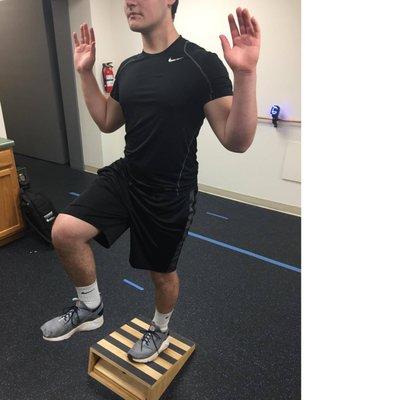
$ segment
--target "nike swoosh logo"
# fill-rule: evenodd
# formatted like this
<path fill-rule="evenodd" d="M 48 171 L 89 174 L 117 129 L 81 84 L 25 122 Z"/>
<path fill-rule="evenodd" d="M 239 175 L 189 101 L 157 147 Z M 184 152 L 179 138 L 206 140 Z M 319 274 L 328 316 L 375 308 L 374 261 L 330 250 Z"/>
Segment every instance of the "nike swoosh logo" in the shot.
<path fill-rule="evenodd" d="M 86 294 L 90 293 L 95 289 L 90 290 L 92 291 L 87 292 L 83 292 L 80 294 Z"/>
<path fill-rule="evenodd" d="M 169 62 L 173 62 L 178 61 L 184 58 L 184 57 L 173 59 L 170 57 L 168 61 Z"/>

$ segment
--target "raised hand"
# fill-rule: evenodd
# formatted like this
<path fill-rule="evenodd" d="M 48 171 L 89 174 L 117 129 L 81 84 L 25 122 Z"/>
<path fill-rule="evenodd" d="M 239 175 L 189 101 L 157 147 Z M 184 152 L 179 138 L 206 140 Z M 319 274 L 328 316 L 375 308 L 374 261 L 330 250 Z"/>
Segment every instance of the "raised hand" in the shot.
<path fill-rule="evenodd" d="M 74 64 L 76 69 L 79 73 L 91 71 L 95 62 L 95 37 L 93 28 L 90 28 L 90 33 L 89 30 L 88 25 L 85 23 L 80 26 L 81 36 L 81 41 L 79 41 L 78 36 L 74 31 L 73 36 L 75 45 L 74 54 Z"/>
<path fill-rule="evenodd" d="M 220 35 L 221 43 L 223 48 L 225 60 L 234 72 L 255 72 L 259 56 L 261 39 L 260 29 L 259 25 L 254 17 L 250 17 L 250 12 L 246 9 L 242 10 L 239 6 L 236 11 L 239 24 L 239 29 L 237 26 L 233 14 L 229 14 L 228 19 L 232 38 L 233 46 L 231 47 L 229 42 L 225 35 Z"/>

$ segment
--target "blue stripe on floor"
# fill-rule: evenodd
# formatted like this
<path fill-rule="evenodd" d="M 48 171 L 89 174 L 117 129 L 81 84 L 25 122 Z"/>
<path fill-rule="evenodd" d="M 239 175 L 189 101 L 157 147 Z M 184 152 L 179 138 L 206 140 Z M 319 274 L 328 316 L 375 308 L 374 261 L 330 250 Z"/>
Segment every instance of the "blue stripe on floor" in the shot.
<path fill-rule="evenodd" d="M 301 273 L 301 268 L 289 265 L 266 257 L 235 246 L 230 245 L 226 243 L 222 242 L 191 232 L 189 232 L 188 235 L 201 239 L 220 246 L 240 253 L 245 254 L 276 266 L 297 272 Z M 139 290 L 145 290 L 142 287 L 124 278 L 124 282 L 131 286 L 136 288 Z M 207 214 L 216 216 L 228 220 L 228 218 L 220 215 L 207 212 Z M 79 194 L 74 192 L 70 192 L 69 195 L 79 196 Z"/>
<path fill-rule="evenodd" d="M 223 219 L 227 220 L 230 219 L 221 215 L 216 214 L 209 212 L 206 213 L 209 215 L 210 215 Z"/>
<path fill-rule="evenodd" d="M 197 234 L 192 232 L 187 233 L 193 237 L 203 240 L 240 253 L 245 254 L 263 261 L 273 265 L 300 273 L 301 269 L 298 267 L 293 266 L 280 262 L 246 250 L 230 245 L 226 243 L 215 240 L 202 235 Z"/>
<path fill-rule="evenodd" d="M 123 282 L 132 287 L 141 291 L 144 291 L 144 288 L 135 283 L 130 281 L 131 280 L 125 279 L 124 278 Z"/>

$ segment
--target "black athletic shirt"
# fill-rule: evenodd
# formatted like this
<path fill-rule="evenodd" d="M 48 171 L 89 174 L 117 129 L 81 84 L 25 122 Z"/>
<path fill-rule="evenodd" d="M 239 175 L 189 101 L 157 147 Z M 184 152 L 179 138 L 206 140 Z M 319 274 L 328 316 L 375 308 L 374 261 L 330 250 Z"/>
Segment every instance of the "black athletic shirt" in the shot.
<path fill-rule="evenodd" d="M 111 97 L 121 104 L 126 124 L 126 145 L 124 153 L 133 171 L 137 171 L 151 186 L 177 191 L 197 186 L 198 163 L 196 155 L 197 151 L 197 137 L 205 117 L 203 107 L 207 102 L 225 96 L 233 95 L 232 84 L 225 66 L 215 53 L 209 52 L 181 36 L 161 53 L 153 54 L 143 52 L 127 59 L 120 65 L 116 75 Z"/>

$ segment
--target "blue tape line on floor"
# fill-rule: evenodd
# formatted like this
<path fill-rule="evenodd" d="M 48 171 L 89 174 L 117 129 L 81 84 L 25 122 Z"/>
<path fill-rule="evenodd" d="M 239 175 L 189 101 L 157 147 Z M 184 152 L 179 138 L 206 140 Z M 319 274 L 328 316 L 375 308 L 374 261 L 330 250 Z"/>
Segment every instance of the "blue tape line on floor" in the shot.
<path fill-rule="evenodd" d="M 68 192 L 70 193 L 68 194 L 79 197 L 81 195 L 78 193 L 72 192 Z"/>
<path fill-rule="evenodd" d="M 193 237 L 210 242 L 211 243 L 221 246 L 240 253 L 245 254 L 266 262 L 277 266 L 283 268 L 297 272 L 301 272 L 300 268 L 283 263 L 263 256 L 237 247 L 204 236 L 191 232 L 187 233 Z"/>
<path fill-rule="evenodd" d="M 210 215 L 223 219 L 227 220 L 230 219 L 221 215 L 216 214 L 209 212 L 206 213 L 209 215 Z"/>
<path fill-rule="evenodd" d="M 266 262 L 274 265 L 300 273 L 302 269 L 271 259 L 263 256 L 231 245 L 191 232 L 189 232 L 188 235 L 207 241 L 212 243 L 232 250 L 244 254 L 248 255 Z M 144 290 L 143 288 L 125 279 L 124 282 L 140 290 Z M 225 219 L 229 219 L 228 218 L 215 214 L 207 212 L 208 214 L 220 217 Z M 79 194 L 74 192 L 68 193 L 75 196 L 79 196 Z"/>
<path fill-rule="evenodd" d="M 138 285 L 133 282 L 129 281 L 128 279 L 124 279 L 123 282 L 130 286 L 135 288 L 141 291 L 145 290 L 144 289 L 144 288 Z"/>

